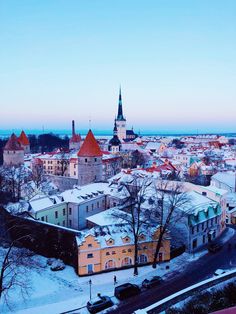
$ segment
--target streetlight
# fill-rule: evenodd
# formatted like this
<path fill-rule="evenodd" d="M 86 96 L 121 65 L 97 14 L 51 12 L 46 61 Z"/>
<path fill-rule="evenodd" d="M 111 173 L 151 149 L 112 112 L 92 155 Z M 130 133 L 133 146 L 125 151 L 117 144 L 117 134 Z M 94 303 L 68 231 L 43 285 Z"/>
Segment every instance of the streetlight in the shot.
<path fill-rule="evenodd" d="M 91 300 L 91 288 L 92 282 L 90 278 L 89 282 L 90 290 L 90 302 Z"/>

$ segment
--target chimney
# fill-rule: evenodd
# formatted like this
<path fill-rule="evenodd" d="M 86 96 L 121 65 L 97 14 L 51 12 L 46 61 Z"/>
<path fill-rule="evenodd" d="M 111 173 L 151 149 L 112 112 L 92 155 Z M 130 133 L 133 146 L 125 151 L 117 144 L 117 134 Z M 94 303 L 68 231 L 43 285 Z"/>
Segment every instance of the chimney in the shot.
<path fill-rule="evenodd" d="M 75 123 L 73 119 L 72 122 L 72 136 L 75 135 Z"/>

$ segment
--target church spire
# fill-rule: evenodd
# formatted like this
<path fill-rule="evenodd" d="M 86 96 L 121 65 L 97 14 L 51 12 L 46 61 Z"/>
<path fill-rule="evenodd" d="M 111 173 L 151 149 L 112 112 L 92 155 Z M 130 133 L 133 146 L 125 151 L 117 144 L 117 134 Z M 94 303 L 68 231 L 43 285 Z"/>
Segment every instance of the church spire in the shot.
<path fill-rule="evenodd" d="M 122 100 L 121 92 L 121 88 L 120 86 L 119 95 L 118 110 L 117 120 L 120 121 L 125 121 L 125 119 L 123 115 Z"/>

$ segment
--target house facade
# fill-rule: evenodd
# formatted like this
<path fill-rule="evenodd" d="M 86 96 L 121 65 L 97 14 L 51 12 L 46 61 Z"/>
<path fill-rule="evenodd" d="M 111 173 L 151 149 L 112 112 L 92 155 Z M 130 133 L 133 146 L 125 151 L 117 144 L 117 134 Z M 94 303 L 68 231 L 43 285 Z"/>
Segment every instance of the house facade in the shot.
<path fill-rule="evenodd" d="M 125 267 L 131 267 L 134 263 L 134 243 L 128 226 L 117 226 L 112 226 L 95 227 L 89 230 L 89 232 L 77 238 L 78 252 L 78 275 L 87 275 L 105 271 L 119 269 Z M 153 228 L 140 232 L 138 252 L 138 260 L 140 265 L 151 263 L 153 259 L 155 248 L 159 235 L 159 228 Z M 167 235 L 163 241 L 158 257 L 159 262 L 170 260 L 170 239 Z"/>

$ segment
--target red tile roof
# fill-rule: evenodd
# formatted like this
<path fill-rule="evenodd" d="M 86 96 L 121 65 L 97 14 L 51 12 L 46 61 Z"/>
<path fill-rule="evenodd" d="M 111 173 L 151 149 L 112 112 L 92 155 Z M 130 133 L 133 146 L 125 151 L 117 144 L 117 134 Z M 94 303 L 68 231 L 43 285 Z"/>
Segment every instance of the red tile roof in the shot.
<path fill-rule="evenodd" d="M 78 157 L 100 157 L 102 156 L 102 152 L 91 130 L 90 129 L 78 153 Z"/>
<path fill-rule="evenodd" d="M 70 143 L 74 143 L 81 142 L 81 138 L 80 134 L 74 134 L 70 139 Z"/>
<path fill-rule="evenodd" d="M 4 150 L 10 150 L 14 151 L 19 150 L 24 150 L 21 146 L 16 135 L 13 133 L 6 144 L 4 148 Z"/>
<path fill-rule="evenodd" d="M 18 139 L 18 140 L 20 143 L 22 145 L 27 146 L 25 145 L 30 145 L 28 138 L 23 130 L 22 131 Z"/>

